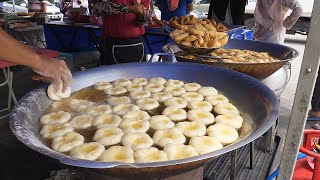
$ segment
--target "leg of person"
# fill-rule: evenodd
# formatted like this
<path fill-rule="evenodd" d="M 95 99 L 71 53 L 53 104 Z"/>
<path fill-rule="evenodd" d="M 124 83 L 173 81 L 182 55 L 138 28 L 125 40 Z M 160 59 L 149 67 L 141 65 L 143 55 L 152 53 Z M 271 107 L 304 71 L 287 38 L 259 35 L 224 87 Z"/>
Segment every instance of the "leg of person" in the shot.
<path fill-rule="evenodd" d="M 227 8 L 228 8 L 229 0 L 212 0 L 213 11 L 219 20 L 224 21 L 225 19 Z"/>
<path fill-rule="evenodd" d="M 316 80 L 316 84 L 315 85 L 313 94 L 311 102 L 311 109 L 309 113 L 309 118 L 319 119 L 320 121 L 320 78 L 319 73 L 318 71 L 318 76 Z"/>
<path fill-rule="evenodd" d="M 245 8 L 247 1 L 248 0 L 230 0 L 230 5 L 232 20 L 234 25 L 244 25 L 244 18 Z"/>

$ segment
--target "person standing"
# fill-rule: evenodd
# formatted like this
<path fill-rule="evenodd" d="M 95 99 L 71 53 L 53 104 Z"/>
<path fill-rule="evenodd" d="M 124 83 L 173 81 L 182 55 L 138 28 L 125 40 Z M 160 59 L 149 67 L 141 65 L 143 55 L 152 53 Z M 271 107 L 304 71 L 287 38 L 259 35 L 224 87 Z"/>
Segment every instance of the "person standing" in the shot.
<path fill-rule="evenodd" d="M 256 23 L 254 36 L 256 40 L 272 42 L 276 43 L 283 44 L 285 39 L 286 29 L 290 29 L 295 23 L 299 18 L 303 11 L 302 6 L 298 0 L 257 0 L 255 12 L 255 19 Z M 292 10 L 291 14 L 288 16 L 289 10 Z"/>
<path fill-rule="evenodd" d="M 134 62 L 140 62 L 145 60 L 145 54 L 142 36 L 145 32 L 144 25 L 145 19 L 144 15 L 150 4 L 150 0 L 93 0 L 93 8 L 94 12 L 102 16 L 104 20 L 103 35 L 105 40 L 104 47 L 104 57 L 105 61 L 101 64 L 116 64 Z"/>
<path fill-rule="evenodd" d="M 161 20 L 169 21 L 171 18 L 176 16 L 179 17 L 184 16 L 188 14 L 194 9 L 194 5 L 193 0 L 156 0 L 156 5 L 159 9 L 161 12 Z"/>

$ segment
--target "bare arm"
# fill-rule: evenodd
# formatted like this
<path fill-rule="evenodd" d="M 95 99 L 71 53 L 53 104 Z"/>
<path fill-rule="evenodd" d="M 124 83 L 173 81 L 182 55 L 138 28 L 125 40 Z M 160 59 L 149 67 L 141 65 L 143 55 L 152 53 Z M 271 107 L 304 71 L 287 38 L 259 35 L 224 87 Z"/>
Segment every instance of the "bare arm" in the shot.
<path fill-rule="evenodd" d="M 24 65 L 32 69 L 36 72 L 43 76 L 53 78 L 56 89 L 59 87 L 59 83 L 63 80 L 64 88 L 65 89 L 70 85 L 72 77 L 71 73 L 64 61 L 60 60 L 50 60 L 36 53 L 13 38 L 0 28 L 0 59 L 5 61 L 10 62 L 21 65 Z"/>
<path fill-rule="evenodd" d="M 192 11 L 194 10 L 194 3 L 190 3 L 188 4 L 187 5 L 187 14 L 188 14 Z"/>
<path fill-rule="evenodd" d="M 303 11 L 302 6 L 299 1 L 295 0 L 284 0 L 282 4 L 287 7 L 291 9 L 292 11 L 292 13 L 284 20 L 283 25 L 286 29 L 290 29 L 295 23 L 299 18 L 301 15 Z"/>

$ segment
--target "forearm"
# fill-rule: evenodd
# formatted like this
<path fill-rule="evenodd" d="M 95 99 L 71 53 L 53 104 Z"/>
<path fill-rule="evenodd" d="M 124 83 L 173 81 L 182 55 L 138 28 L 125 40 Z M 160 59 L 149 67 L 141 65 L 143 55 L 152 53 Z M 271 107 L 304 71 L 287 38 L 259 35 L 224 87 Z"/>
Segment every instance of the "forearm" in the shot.
<path fill-rule="evenodd" d="M 287 7 L 289 7 L 292 11 L 292 13 L 285 19 L 284 24 L 283 24 L 286 29 L 290 29 L 295 23 L 299 18 L 301 15 L 301 14 L 303 11 L 301 4 L 297 1 L 290 0 L 286 0 L 284 5 Z"/>
<path fill-rule="evenodd" d="M 195 4 L 191 3 L 187 5 L 187 14 L 188 14 L 192 11 L 194 10 L 194 5 Z"/>
<path fill-rule="evenodd" d="M 95 12 L 97 12 L 99 14 L 109 15 L 112 14 L 123 14 L 128 13 L 128 9 L 127 6 L 123 5 L 116 4 L 111 2 L 108 1 L 110 0 L 96 0 L 93 2 L 94 6 L 93 5 Z"/>

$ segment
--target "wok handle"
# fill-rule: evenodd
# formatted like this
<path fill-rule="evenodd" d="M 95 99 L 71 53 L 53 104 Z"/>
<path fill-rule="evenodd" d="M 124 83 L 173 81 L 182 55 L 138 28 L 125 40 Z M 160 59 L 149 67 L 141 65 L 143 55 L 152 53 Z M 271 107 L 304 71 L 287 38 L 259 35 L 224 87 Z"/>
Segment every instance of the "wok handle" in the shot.
<path fill-rule="evenodd" d="M 66 165 L 77 167 L 92 168 L 90 167 L 99 168 L 111 168 L 121 166 L 126 166 L 135 167 L 134 165 L 130 164 L 123 163 L 117 162 L 99 162 L 95 161 L 81 160 L 76 160 L 68 158 L 63 158 L 58 160 L 60 161 L 60 162 Z"/>
<path fill-rule="evenodd" d="M 153 63 L 158 62 L 158 59 L 155 58 L 158 56 L 166 56 L 170 57 L 168 59 L 169 62 L 173 63 L 177 63 L 176 56 L 175 58 L 174 54 L 168 53 L 155 53 L 155 55 L 154 53 L 150 59 L 150 62 Z"/>

